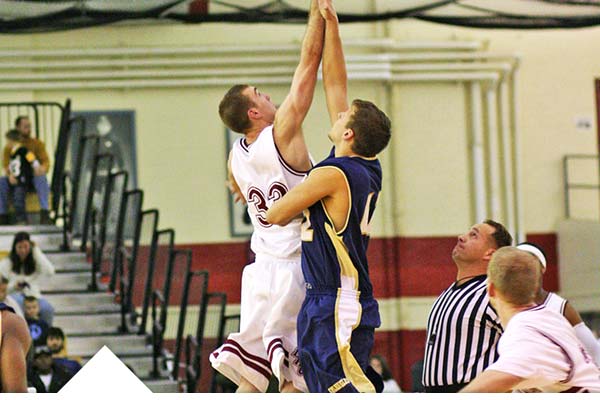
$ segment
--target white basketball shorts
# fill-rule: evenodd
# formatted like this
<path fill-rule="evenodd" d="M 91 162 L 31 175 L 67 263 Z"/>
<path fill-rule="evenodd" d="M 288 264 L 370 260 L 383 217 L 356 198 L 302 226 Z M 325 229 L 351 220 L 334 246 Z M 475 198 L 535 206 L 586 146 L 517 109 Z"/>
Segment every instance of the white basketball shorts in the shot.
<path fill-rule="evenodd" d="M 302 376 L 297 353 L 297 334 L 296 327 L 298 313 L 305 296 L 305 288 L 300 259 L 284 260 L 257 255 L 256 261 L 244 268 L 242 279 L 240 332 L 229 335 L 225 343 L 210 355 L 210 360 L 213 367 L 239 386 L 241 376 L 263 392 L 267 390 L 271 373 L 279 379 L 280 390 L 284 380 L 289 381 L 300 391 L 307 392 L 306 384 Z"/>

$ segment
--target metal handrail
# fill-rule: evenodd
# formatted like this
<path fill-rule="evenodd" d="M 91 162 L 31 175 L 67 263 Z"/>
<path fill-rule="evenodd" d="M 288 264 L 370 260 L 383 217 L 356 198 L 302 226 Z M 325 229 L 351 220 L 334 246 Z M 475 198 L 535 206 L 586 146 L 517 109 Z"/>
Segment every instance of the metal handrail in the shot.
<path fill-rule="evenodd" d="M 96 182 L 98 175 L 98 168 L 100 163 L 102 159 L 107 159 L 108 165 L 107 171 L 111 171 L 114 158 L 113 154 L 105 153 L 101 153 L 95 155 L 91 173 L 91 177 L 86 204 L 82 233 L 80 250 L 85 252 L 87 243 L 88 235 L 88 231 L 90 227 L 90 211 L 93 204 L 93 199 L 95 192 L 95 188 Z"/>
<path fill-rule="evenodd" d="M 141 214 L 144 194 L 142 190 L 134 189 L 135 190 L 126 191 L 122 199 L 116 235 L 115 245 L 115 249 L 112 266 L 112 270 L 110 273 L 109 291 L 114 292 L 116 287 L 118 267 L 122 261 L 121 258 L 121 252 L 118 250 L 123 246 L 124 240 L 123 240 L 125 221 L 129 200 L 134 201 L 135 197 L 139 197 L 139 203 L 138 214 Z"/>
<path fill-rule="evenodd" d="M 191 267 L 192 255 L 191 250 L 177 250 L 187 256 L 187 262 L 185 279 L 180 306 L 180 310 L 176 340 L 176 344 L 174 358 L 173 379 L 176 380 L 179 378 L 179 363 L 181 356 L 182 343 L 187 315 L 187 311 L 189 300 L 189 293 L 192 280 L 198 277 L 203 279 L 201 292 L 199 316 L 197 329 L 203 332 L 207 307 L 208 271 L 203 270 L 199 271 L 191 271 Z M 202 343 L 202 334 L 196 336 L 199 343 Z"/>
<path fill-rule="evenodd" d="M 97 212 L 97 208 L 92 208 L 91 213 L 92 224 L 91 229 L 92 241 L 91 239 L 92 247 L 91 251 L 92 255 L 91 279 L 90 283 L 87 288 L 91 291 L 98 291 L 97 278 L 97 264 L 95 259 L 97 251 L 97 242 L 96 238 L 97 234 L 96 230 Z"/>
<path fill-rule="evenodd" d="M 71 112 L 71 100 L 67 98 L 65 105 L 62 109 L 62 112 L 57 141 L 54 156 L 54 166 L 52 174 L 51 188 L 52 198 L 52 209 L 58 213 L 58 208 L 60 197 L 64 192 L 62 186 L 64 183 L 61 179 L 63 173 L 65 169 L 66 159 L 70 138 L 70 125 L 71 120 L 70 116 Z"/>
<path fill-rule="evenodd" d="M 71 177 L 69 171 L 63 171 L 63 175 L 62 177 L 63 181 L 62 190 L 62 214 L 56 216 L 62 218 L 63 222 L 62 231 L 62 243 L 60 247 L 60 251 L 66 252 L 70 251 L 71 240 L 71 233 L 70 229 L 71 223 L 71 216 L 69 213 L 69 203 L 71 199 L 68 198 L 67 183 Z"/>
<path fill-rule="evenodd" d="M 159 302 L 162 309 L 166 303 L 165 297 L 161 291 L 157 289 L 152 292 L 152 345 L 153 367 L 150 376 L 154 378 L 160 378 L 160 372 L 158 366 L 158 360 L 162 352 L 163 336 L 166 329 L 166 325 L 161 318 L 157 318 L 157 302 Z"/>
<path fill-rule="evenodd" d="M 571 214 L 570 203 L 570 196 L 569 196 L 571 189 L 596 190 L 600 190 L 600 184 L 573 184 L 569 182 L 569 160 L 580 159 L 597 160 L 599 167 L 599 174 L 600 172 L 600 155 L 582 154 L 572 154 L 570 155 L 564 155 L 563 160 L 564 191 L 565 213 L 566 218 L 570 218 Z"/>
<path fill-rule="evenodd" d="M 117 266 L 119 273 L 119 288 L 120 304 L 121 324 L 119 328 L 119 332 L 125 333 L 130 332 L 127 323 L 127 317 L 131 308 L 131 303 L 129 285 L 129 280 L 125 271 L 125 265 L 131 266 L 131 256 L 127 248 L 123 247 L 119 248 L 121 263 Z"/>
<path fill-rule="evenodd" d="M 99 146 L 99 135 L 84 135 L 86 122 L 82 117 L 77 117 L 72 120 L 72 124 L 78 122 L 80 125 L 78 151 L 75 159 L 75 163 L 72 167 L 72 177 L 70 213 L 71 217 L 69 231 L 73 234 L 75 217 L 78 211 L 78 207 L 82 207 L 79 203 L 79 191 L 83 169 L 84 156 L 87 148 L 90 144 L 92 145 L 91 150 L 92 158 L 97 153 Z"/>
<path fill-rule="evenodd" d="M 150 300 L 154 284 L 154 274 L 156 267 L 156 255 L 160 245 L 160 241 L 161 237 L 166 236 L 168 237 L 167 264 L 168 265 L 173 262 L 173 254 L 175 231 L 172 229 L 164 229 L 166 230 L 155 231 L 153 236 L 148 265 L 148 270 L 147 274 L 142 307 L 141 318 L 138 334 L 145 334 L 149 308 L 150 304 Z"/>

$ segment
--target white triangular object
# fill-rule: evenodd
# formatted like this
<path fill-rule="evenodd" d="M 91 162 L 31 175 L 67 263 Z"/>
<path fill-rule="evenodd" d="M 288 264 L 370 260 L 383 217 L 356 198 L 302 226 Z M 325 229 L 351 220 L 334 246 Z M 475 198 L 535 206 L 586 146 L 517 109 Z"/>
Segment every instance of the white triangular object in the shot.
<path fill-rule="evenodd" d="M 113 394 L 117 395 L 146 394 L 152 393 L 148 387 L 106 346 L 103 346 L 63 388 L 58 392 L 61 394 L 71 395 L 72 394 Z"/>

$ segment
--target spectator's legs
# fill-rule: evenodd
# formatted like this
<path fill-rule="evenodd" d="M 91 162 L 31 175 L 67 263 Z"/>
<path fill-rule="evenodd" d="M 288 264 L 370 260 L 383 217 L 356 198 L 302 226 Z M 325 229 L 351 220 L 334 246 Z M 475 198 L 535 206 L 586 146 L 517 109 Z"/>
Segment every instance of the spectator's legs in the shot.
<path fill-rule="evenodd" d="M 0 179 L 0 225 L 4 225 L 8 224 L 8 203 L 10 188 L 8 178 L 9 177 L 3 176 Z"/>
<path fill-rule="evenodd" d="M 49 190 L 50 192 L 48 181 L 46 175 L 40 176 L 34 176 L 33 180 L 33 184 L 37 193 L 39 200 L 41 210 L 49 210 Z"/>
<path fill-rule="evenodd" d="M 46 225 L 48 224 L 52 224 L 49 214 L 49 185 L 45 174 L 41 176 L 35 176 L 33 180 L 33 184 L 37 193 L 39 200 L 41 210 L 40 211 L 40 224 Z"/>
<path fill-rule="evenodd" d="M 14 204 L 15 211 L 16 217 L 16 224 L 23 223 L 27 223 L 25 205 L 26 187 L 22 186 L 16 186 L 13 188 Z"/>
<path fill-rule="evenodd" d="M 53 306 L 43 297 L 38 299 L 40 307 L 40 319 L 44 320 L 49 326 L 53 326 L 52 325 L 54 314 L 54 310 Z"/>

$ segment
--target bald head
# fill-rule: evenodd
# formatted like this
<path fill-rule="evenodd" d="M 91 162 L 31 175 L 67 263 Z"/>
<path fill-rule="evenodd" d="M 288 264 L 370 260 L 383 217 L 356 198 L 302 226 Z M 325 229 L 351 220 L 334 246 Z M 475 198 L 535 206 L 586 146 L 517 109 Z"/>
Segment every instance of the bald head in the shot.
<path fill-rule="evenodd" d="M 530 253 L 513 247 L 504 247 L 497 250 L 492 257 L 488 266 L 488 278 L 490 283 L 493 284 L 496 290 L 503 300 L 517 306 L 526 305 L 533 302 L 538 291 L 541 271 L 540 271 L 538 259 Z"/>

